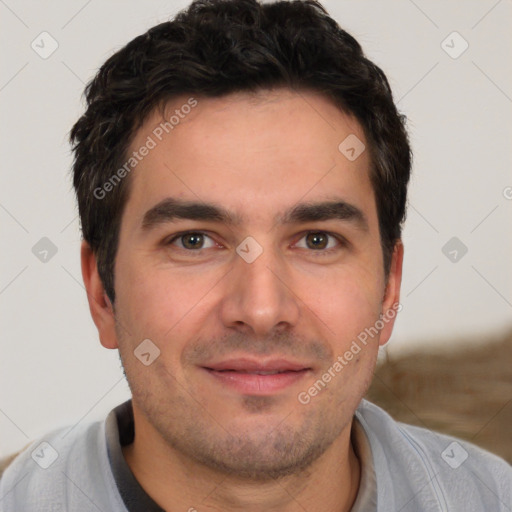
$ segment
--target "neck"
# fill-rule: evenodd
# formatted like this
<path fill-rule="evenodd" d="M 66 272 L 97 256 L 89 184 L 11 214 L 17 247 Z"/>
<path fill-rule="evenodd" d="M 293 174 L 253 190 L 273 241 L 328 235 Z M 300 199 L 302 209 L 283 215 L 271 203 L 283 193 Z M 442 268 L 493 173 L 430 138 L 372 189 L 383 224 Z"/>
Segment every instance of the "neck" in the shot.
<path fill-rule="evenodd" d="M 168 445 L 134 408 L 136 435 L 133 443 L 122 448 L 127 463 L 136 478 L 149 496 L 165 510 L 215 511 L 232 512 L 238 511 L 251 512 L 273 511 L 288 512 L 349 512 L 354 502 L 359 488 L 361 468 L 351 442 L 351 421 L 331 446 L 303 472 L 275 480 L 262 482 L 242 479 L 234 475 L 216 472 L 192 460 Z"/>

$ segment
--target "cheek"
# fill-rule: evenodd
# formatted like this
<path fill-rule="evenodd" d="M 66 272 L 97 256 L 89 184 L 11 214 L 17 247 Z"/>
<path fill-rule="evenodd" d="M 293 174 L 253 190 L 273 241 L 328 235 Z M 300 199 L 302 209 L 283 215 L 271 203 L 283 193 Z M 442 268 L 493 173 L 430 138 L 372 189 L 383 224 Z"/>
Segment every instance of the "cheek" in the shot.
<path fill-rule="evenodd" d="M 136 324 L 143 329 L 155 328 L 158 324 L 167 327 L 185 314 L 189 302 L 193 301 L 195 294 L 193 286 L 187 286 L 187 279 L 183 274 L 164 270 L 155 265 L 148 265 L 143 258 L 120 259 L 116 268 L 116 290 L 123 307 L 123 311 L 128 314 L 132 324 Z"/>
<path fill-rule="evenodd" d="M 315 311 L 329 328 L 325 330 L 327 341 L 331 346 L 334 359 L 323 369 L 325 373 L 319 378 L 324 382 L 329 382 L 323 397 L 325 401 L 342 406 L 344 410 L 348 405 L 355 407 L 368 388 L 372 378 L 378 352 L 379 333 L 374 329 L 381 312 L 381 293 L 375 282 L 375 277 L 368 276 L 366 280 L 353 268 L 351 272 L 343 273 L 326 288 L 324 294 L 319 293 L 311 299 L 315 306 Z"/>
<path fill-rule="evenodd" d="M 214 272 L 200 274 L 193 267 L 177 270 L 163 267 L 159 265 L 149 265 L 142 260 L 133 259 L 129 261 L 119 261 L 118 274 L 119 278 L 118 295 L 120 320 L 126 325 L 129 335 L 125 343 L 129 343 L 135 347 L 143 340 L 149 338 L 158 346 L 161 352 L 160 358 L 169 365 L 178 365 L 180 354 L 185 344 L 191 339 L 199 335 L 205 319 L 211 312 L 212 305 L 209 301 L 214 292 L 215 287 L 222 286 L 221 276 Z"/>
<path fill-rule="evenodd" d="M 125 369 L 134 394 L 140 398 L 155 393 L 157 389 L 175 389 L 186 384 L 179 363 L 179 357 L 185 343 L 192 335 L 194 305 L 200 298 L 199 291 L 193 292 L 191 288 L 186 286 L 186 280 L 156 267 L 144 266 L 143 262 L 134 260 L 128 262 L 120 261 L 118 274 L 119 284 L 116 289 L 119 302 L 118 319 L 122 324 L 122 334 L 119 338 L 120 351 Z M 151 363 L 146 366 L 136 357 L 142 342 L 149 339 L 151 343 L 145 351 L 150 353 Z"/>
<path fill-rule="evenodd" d="M 339 345 L 341 349 L 367 327 L 374 324 L 379 317 L 381 310 L 382 293 L 376 283 L 376 277 L 372 274 L 363 272 L 352 267 L 330 274 L 324 279 L 306 283 L 302 286 L 304 297 L 308 297 L 304 301 L 315 314 L 325 325 L 326 333 L 333 341 L 333 345 Z"/>

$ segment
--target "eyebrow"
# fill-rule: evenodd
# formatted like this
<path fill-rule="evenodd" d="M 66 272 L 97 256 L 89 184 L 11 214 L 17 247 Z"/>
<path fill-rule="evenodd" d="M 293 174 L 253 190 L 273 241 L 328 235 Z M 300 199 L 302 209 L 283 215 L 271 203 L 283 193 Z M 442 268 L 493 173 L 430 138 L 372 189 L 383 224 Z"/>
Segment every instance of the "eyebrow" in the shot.
<path fill-rule="evenodd" d="M 232 226 L 244 224 L 244 217 L 236 213 L 231 212 L 218 204 L 191 201 L 168 197 L 155 205 L 144 214 L 141 225 L 142 231 L 149 231 L 159 225 L 171 222 L 177 219 L 182 219 L 223 223 Z M 359 208 L 340 199 L 317 202 L 307 202 L 296 205 L 284 213 L 275 215 L 274 221 L 279 224 L 292 224 L 332 220 L 340 220 L 349 222 L 366 231 L 368 230 L 368 222 L 366 216 Z"/>

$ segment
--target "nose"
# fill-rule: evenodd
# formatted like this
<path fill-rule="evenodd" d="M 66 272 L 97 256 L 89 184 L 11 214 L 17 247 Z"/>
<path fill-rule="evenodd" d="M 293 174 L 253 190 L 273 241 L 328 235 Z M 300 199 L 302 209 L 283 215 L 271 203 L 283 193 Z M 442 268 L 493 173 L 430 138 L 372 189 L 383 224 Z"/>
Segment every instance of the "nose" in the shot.
<path fill-rule="evenodd" d="M 264 250 L 262 254 L 250 264 L 237 254 L 233 262 L 234 267 L 228 275 L 228 282 L 225 294 L 221 304 L 221 318 L 226 327 L 249 333 L 257 337 L 269 336 L 274 330 L 279 331 L 295 327 L 300 317 L 300 301 L 293 289 L 289 274 L 284 263 L 270 250 Z"/>

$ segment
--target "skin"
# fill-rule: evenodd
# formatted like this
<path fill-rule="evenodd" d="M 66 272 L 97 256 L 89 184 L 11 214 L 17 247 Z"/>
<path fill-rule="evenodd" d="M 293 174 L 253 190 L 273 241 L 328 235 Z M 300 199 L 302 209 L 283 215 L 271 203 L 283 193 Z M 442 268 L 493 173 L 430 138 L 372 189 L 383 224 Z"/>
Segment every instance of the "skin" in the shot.
<path fill-rule="evenodd" d="M 384 345 L 391 335 L 393 319 L 306 405 L 296 397 L 315 383 L 363 331 L 399 302 L 403 247 L 397 242 L 386 282 L 375 199 L 369 177 L 370 159 L 368 150 L 350 162 L 337 147 L 351 133 L 367 144 L 361 125 L 318 93 L 279 89 L 251 95 L 238 93 L 215 99 L 198 98 L 198 105 L 139 164 L 130 176 L 131 190 L 122 218 L 115 268 L 115 312 L 105 294 L 97 269 L 95 256 L 86 242 L 82 242 L 82 270 L 92 315 L 103 347 L 119 350 L 133 397 L 136 440 L 122 449 L 128 465 L 148 494 L 165 510 L 232 511 L 349 511 L 357 495 L 361 469 L 350 440 L 353 414 L 371 382 L 379 345 Z M 308 363 L 311 371 L 288 387 L 267 396 L 246 395 L 219 382 L 201 367 L 205 363 L 243 355 L 282 357 Z M 166 197 L 214 202 L 244 217 L 242 224 L 231 226 L 217 222 L 176 219 L 144 232 L 140 225 L 145 212 Z M 320 201 L 337 197 L 359 208 L 367 219 L 367 230 L 353 222 L 334 219 L 287 225 L 274 222 L 274 215 L 304 201 Z M 263 248 L 263 253 L 250 265 L 236 253 L 236 247 L 249 235 Z M 133 353 L 143 339 L 151 339 L 161 354 L 147 367 Z M 139 148 L 162 119 L 156 110 L 137 132 L 130 150 Z M 206 232 L 202 250 L 186 248 L 184 238 L 168 242 L 183 231 Z M 308 232 L 333 234 L 344 239 L 329 238 L 328 247 L 320 249 L 308 242 Z M 168 105 L 171 112 L 189 99 L 182 96 Z M 318 253 L 335 248 L 324 256 Z"/>

